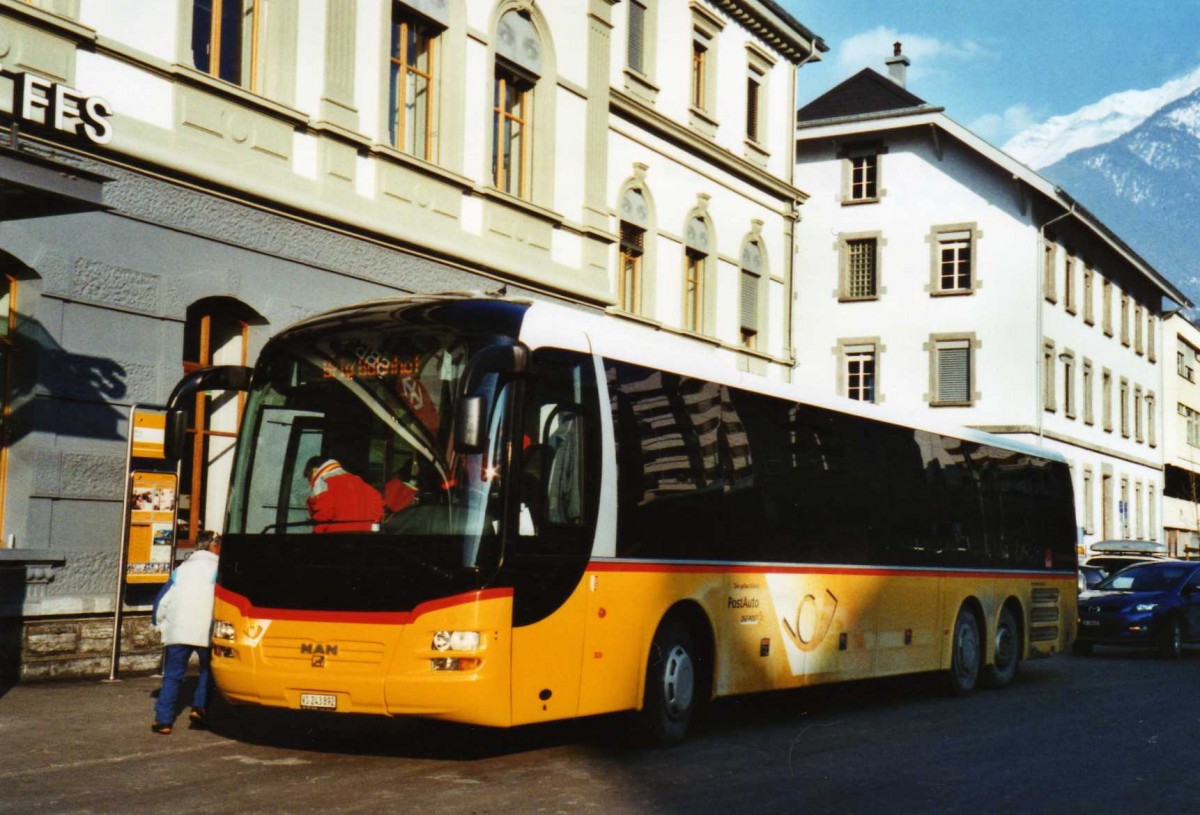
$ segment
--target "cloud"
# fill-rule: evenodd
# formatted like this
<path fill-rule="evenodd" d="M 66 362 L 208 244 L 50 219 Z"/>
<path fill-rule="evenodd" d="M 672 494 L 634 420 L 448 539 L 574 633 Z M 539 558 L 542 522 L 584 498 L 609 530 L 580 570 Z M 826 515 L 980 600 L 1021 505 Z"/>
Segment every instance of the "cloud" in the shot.
<path fill-rule="evenodd" d="M 883 62 L 893 54 L 893 42 L 902 42 L 903 53 L 913 61 L 908 71 L 909 82 L 937 73 L 947 63 L 959 63 L 993 55 L 977 41 L 968 39 L 952 42 L 932 37 L 900 32 L 893 28 L 879 26 L 845 39 L 837 50 L 836 63 L 841 74 L 850 75 L 868 66 L 882 73 L 884 67 Z"/>
<path fill-rule="evenodd" d="M 1040 122 L 1040 117 L 1023 102 L 1010 107 L 1001 113 L 991 113 L 980 117 L 969 124 L 968 128 L 993 144 L 1002 144 L 1011 137 Z"/>

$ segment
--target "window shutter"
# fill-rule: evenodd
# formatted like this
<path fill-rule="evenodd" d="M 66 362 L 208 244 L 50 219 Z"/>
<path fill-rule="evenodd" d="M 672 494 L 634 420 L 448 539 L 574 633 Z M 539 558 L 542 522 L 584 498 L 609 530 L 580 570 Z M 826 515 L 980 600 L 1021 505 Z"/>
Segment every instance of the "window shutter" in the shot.
<path fill-rule="evenodd" d="M 938 350 L 938 401 L 949 402 L 970 402 L 970 349 L 964 341 L 940 346 Z"/>
<path fill-rule="evenodd" d="M 644 53 L 645 19 L 646 8 L 640 3 L 634 1 L 629 4 L 628 34 L 627 49 L 627 63 L 629 68 L 639 73 L 644 73 Z"/>
<path fill-rule="evenodd" d="M 758 327 L 758 300 L 759 278 L 750 272 L 743 270 L 741 278 L 741 328 L 757 331 Z"/>
<path fill-rule="evenodd" d="M 752 77 L 747 79 L 747 108 L 746 137 L 753 141 L 759 141 L 759 105 L 760 83 Z"/>

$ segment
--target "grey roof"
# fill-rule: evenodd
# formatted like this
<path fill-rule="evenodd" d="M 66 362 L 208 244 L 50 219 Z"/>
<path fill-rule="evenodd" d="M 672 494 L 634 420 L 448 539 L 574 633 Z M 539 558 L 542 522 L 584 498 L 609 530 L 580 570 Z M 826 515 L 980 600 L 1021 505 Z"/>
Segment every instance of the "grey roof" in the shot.
<path fill-rule="evenodd" d="M 869 68 L 864 69 L 798 110 L 798 119 L 802 124 L 822 120 L 864 116 L 894 111 L 923 110 L 930 108 L 927 103 L 894 81 Z"/>

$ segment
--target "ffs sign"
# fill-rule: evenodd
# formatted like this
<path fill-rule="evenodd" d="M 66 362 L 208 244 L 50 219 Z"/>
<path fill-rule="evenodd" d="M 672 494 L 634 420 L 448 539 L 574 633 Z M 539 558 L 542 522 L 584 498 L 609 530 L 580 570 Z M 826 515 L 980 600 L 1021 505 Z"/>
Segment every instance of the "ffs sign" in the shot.
<path fill-rule="evenodd" d="M 26 72 L 9 72 L 0 64 L 0 75 L 13 80 L 13 116 L 20 121 L 78 135 L 98 145 L 109 143 L 114 135 L 109 117 L 114 114 L 108 101 L 98 96 L 85 97 L 75 89 Z"/>

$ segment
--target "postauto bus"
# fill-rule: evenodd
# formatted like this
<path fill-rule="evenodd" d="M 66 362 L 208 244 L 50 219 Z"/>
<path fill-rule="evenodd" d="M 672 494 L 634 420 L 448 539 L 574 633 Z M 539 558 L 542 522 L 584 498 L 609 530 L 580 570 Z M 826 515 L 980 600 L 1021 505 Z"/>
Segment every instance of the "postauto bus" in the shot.
<path fill-rule="evenodd" d="M 614 318 L 539 301 L 442 295 L 410 297 L 343 308 L 297 324 L 269 341 L 254 369 L 216 368 L 192 374 L 177 387 L 171 404 L 186 404 L 199 390 L 243 387 L 249 391 L 238 444 L 216 594 L 213 670 L 220 692 L 232 702 L 288 708 L 425 717 L 503 727 L 618 711 L 637 711 L 650 740 L 665 745 L 681 740 L 698 709 L 716 697 L 894 674 L 941 671 L 956 693 L 1012 682 L 1022 659 L 1051 655 L 1068 647 L 1075 619 L 1075 525 L 1069 468 L 1061 457 L 988 434 L 885 419 L 878 407 L 813 394 L 716 365 L 711 347 Z M 312 513 L 315 462 L 379 497 L 319 521 Z M 168 416 L 170 445 L 176 445 L 187 418 L 176 408 Z"/>

